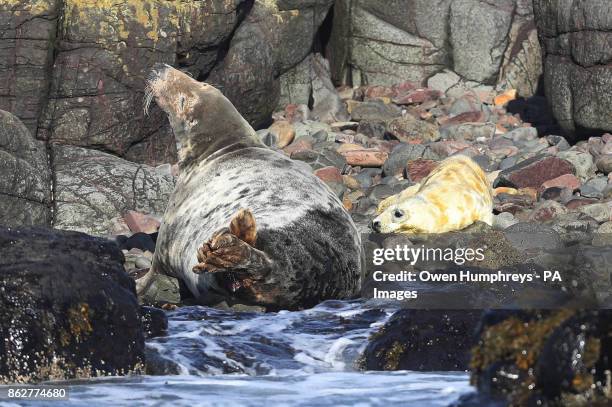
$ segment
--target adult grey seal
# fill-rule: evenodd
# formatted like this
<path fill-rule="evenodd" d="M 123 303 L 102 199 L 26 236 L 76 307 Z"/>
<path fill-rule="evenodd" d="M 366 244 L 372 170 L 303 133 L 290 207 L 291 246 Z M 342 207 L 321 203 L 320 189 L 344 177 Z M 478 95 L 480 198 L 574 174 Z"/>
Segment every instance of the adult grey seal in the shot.
<path fill-rule="evenodd" d="M 146 106 L 153 99 L 167 114 L 178 145 L 180 174 L 160 227 L 151 273 L 162 273 L 176 277 L 183 281 L 200 304 L 213 304 L 221 302 L 260 305 L 270 309 L 293 309 L 312 306 L 323 300 L 352 297 L 359 291 L 362 262 L 360 237 L 352 220 L 332 191 L 304 165 L 268 148 L 261 142 L 252 128 L 223 94 L 211 85 L 202 83 L 167 65 L 155 65 L 148 84 Z"/>

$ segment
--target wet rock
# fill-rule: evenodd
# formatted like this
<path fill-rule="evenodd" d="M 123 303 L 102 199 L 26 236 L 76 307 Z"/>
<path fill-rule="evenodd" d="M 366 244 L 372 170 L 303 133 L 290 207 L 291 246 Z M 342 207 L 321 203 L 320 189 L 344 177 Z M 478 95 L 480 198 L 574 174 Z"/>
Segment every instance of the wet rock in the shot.
<path fill-rule="evenodd" d="M 487 313 L 483 318 L 479 344 L 474 349 L 471 362 L 472 369 L 472 380 L 480 394 L 514 405 L 572 405 L 575 399 L 578 404 L 605 405 L 609 402 L 605 388 L 605 370 L 611 368 L 607 350 L 609 339 L 607 333 L 612 322 L 610 310 L 598 310 L 506 311 L 498 310 Z"/>
<path fill-rule="evenodd" d="M 9 226 L 18 225 L 48 225 L 52 219 L 49 209 L 51 182 L 51 175 L 44 144 L 34 139 L 24 124 L 15 116 L 10 113 L 0 110 L 0 224 Z"/>
<path fill-rule="evenodd" d="M 78 147 L 55 145 L 53 149 L 53 168 L 55 175 L 55 213 L 53 226 L 60 229 L 67 229 L 86 232 L 96 235 L 109 235 L 112 227 L 112 219 L 125 213 L 130 210 L 160 216 L 165 210 L 169 198 L 174 188 L 174 177 L 158 173 L 154 168 L 145 165 L 133 163 L 105 153 Z"/>
<path fill-rule="evenodd" d="M 168 328 L 168 319 L 164 311 L 157 308 L 146 306 L 141 306 L 140 311 L 143 330 L 147 339 L 166 335 Z"/>
<path fill-rule="evenodd" d="M 397 311 L 387 323 L 371 336 L 362 357 L 361 367 L 366 370 L 386 370 L 390 371 L 399 370 L 432 371 L 464 370 L 468 368 L 470 349 L 475 343 L 474 333 L 482 312 L 477 310 L 406 310 Z"/>
<path fill-rule="evenodd" d="M 440 139 L 440 134 L 436 125 L 417 119 L 408 113 L 406 116 L 396 118 L 390 121 L 387 126 L 388 132 L 402 142 L 409 143 L 423 143 L 434 142 Z"/>
<path fill-rule="evenodd" d="M 509 186 L 507 187 L 520 188 L 529 187 L 540 188 L 543 183 L 566 174 L 573 174 L 575 170 L 574 166 L 568 161 L 555 157 L 540 155 L 523 161 L 512 167 L 503 170 L 494 183 L 494 187 Z"/>
<path fill-rule="evenodd" d="M 0 355 L 0 381 L 5 383 L 32 382 L 136 373 L 142 372 L 144 359 L 144 337 L 133 282 L 122 269 L 123 257 L 119 249 L 111 242 L 79 233 L 35 228 L 0 228 L 0 245 L 2 253 L 0 260 Z"/>

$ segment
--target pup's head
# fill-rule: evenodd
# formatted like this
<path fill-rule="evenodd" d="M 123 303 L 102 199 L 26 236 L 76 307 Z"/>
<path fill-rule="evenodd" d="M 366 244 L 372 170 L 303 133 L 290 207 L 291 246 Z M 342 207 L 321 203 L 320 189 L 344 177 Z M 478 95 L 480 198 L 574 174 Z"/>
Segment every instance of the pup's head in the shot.
<path fill-rule="evenodd" d="M 159 107 L 167 114 L 176 139 L 180 162 L 184 163 L 205 153 L 209 155 L 218 149 L 237 141 L 257 141 L 254 130 L 238 112 L 229 100 L 216 88 L 208 84 L 199 82 L 182 72 L 173 68 L 166 64 L 156 64 L 152 70 L 145 91 L 144 109 L 147 114 L 150 103 L 154 99 Z"/>
<path fill-rule="evenodd" d="M 393 233 L 398 232 L 411 233 L 409 232 L 417 233 L 420 231 L 411 223 L 413 216 L 411 209 L 405 201 L 398 204 L 392 205 L 387 208 L 383 211 L 372 221 L 371 226 L 374 231 L 381 233 Z"/>

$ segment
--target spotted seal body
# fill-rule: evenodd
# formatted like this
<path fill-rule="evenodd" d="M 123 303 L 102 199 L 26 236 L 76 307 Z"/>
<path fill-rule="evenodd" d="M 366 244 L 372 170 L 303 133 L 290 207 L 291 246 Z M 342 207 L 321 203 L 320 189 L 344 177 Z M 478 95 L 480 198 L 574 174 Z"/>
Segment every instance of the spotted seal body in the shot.
<path fill-rule="evenodd" d="M 448 158 L 443 161 L 426 177 L 420 183 L 410 187 L 398 194 L 383 200 L 378 206 L 378 215 L 372 222 L 373 229 L 383 233 L 441 233 L 460 230 L 477 221 L 481 221 L 491 225 L 493 220 L 493 200 L 490 184 L 483 170 L 469 157 L 461 155 Z"/>
<path fill-rule="evenodd" d="M 168 116 L 179 145 L 180 175 L 161 224 L 151 272 L 175 276 L 182 280 L 200 303 L 211 304 L 222 302 L 264 305 L 271 309 L 308 307 L 326 299 L 352 297 L 359 289 L 362 255 L 359 235 L 350 217 L 334 194 L 304 165 L 264 146 L 256 136 L 254 131 L 224 96 L 212 86 L 198 82 L 174 69 L 164 65 L 155 69 L 150 82 L 149 93 Z"/>

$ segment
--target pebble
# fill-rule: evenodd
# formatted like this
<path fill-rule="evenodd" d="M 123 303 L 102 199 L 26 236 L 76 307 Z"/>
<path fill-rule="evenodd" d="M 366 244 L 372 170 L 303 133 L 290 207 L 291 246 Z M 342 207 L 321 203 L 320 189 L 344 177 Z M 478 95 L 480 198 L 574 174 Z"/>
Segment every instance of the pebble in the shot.
<path fill-rule="evenodd" d="M 604 174 L 608 174 L 612 172 L 612 153 L 608 154 L 602 155 L 597 159 L 596 163 L 597 169 Z M 612 146 L 612 143 L 609 143 L 610 146 Z"/>
<path fill-rule="evenodd" d="M 593 203 L 595 204 L 584 205 L 579 207 L 578 211 L 587 215 L 591 217 L 600 223 L 607 222 L 611 220 L 611 216 L 612 212 L 611 207 L 604 203 Z"/>
<path fill-rule="evenodd" d="M 583 152 L 575 150 L 569 150 L 565 151 L 562 151 L 557 154 L 557 157 L 568 161 L 574 165 L 575 171 L 575 175 L 579 178 L 584 181 L 591 177 L 595 172 L 595 166 L 593 161 L 593 157 L 588 153 Z"/>
<path fill-rule="evenodd" d="M 592 179 L 588 181 L 580 187 L 580 194 L 585 197 L 594 198 L 600 199 L 603 198 L 603 192 L 607 186 L 608 182 L 607 177 L 598 177 Z"/>
<path fill-rule="evenodd" d="M 346 160 L 349 165 L 365 167 L 382 167 L 385 162 L 386 162 L 388 157 L 388 153 L 377 150 L 367 150 L 353 150 L 347 151 L 342 153 Z"/>

